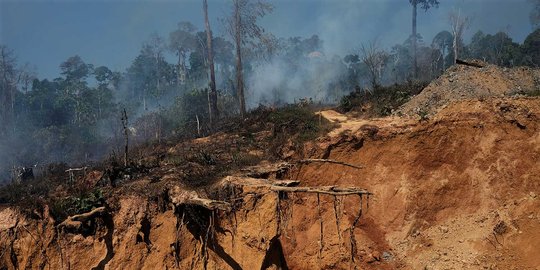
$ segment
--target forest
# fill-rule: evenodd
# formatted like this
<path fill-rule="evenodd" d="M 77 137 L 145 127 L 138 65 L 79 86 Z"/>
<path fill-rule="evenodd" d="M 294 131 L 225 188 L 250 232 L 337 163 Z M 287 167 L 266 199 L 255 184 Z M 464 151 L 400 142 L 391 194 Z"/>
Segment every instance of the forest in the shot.
<path fill-rule="evenodd" d="M 354 53 L 343 55 L 326 55 L 325 42 L 316 34 L 306 37 L 277 37 L 261 27 L 258 21 L 265 16 L 271 16 L 272 3 L 260 1 L 236 0 L 231 3 L 230 16 L 220 19 L 226 30 L 218 35 L 213 35 L 206 15 L 206 29 L 198 29 L 192 22 L 182 21 L 166 36 L 150 35 L 126 70 L 114 70 L 74 55 L 60 62 L 61 76 L 57 78 L 38 78 L 28 63 L 18 63 L 17 49 L 0 45 L 0 162 L 0 181 L 8 184 L 16 167 L 38 167 L 50 163 L 87 164 L 108 156 L 121 155 L 124 138 L 121 113 L 125 109 L 132 143 L 158 142 L 166 138 L 192 138 L 207 135 L 224 119 L 244 116 L 246 112 L 260 106 L 277 107 L 292 103 L 307 102 L 324 105 L 339 104 L 342 97 L 356 91 L 371 93 L 385 87 L 413 82 L 428 82 L 439 76 L 458 59 L 477 59 L 504 67 L 527 66 L 537 68 L 540 64 L 540 30 L 531 31 L 522 44 L 517 43 L 504 31 L 493 33 L 475 32 L 469 43 L 465 44 L 463 34 L 474 29 L 473 19 L 458 12 L 449 15 L 448 27 L 431 38 L 416 32 L 416 10 L 428 12 L 439 5 L 438 1 L 410 1 L 414 8 L 413 31 L 408 39 L 399 44 L 384 46 L 376 40 L 360 41 Z M 530 14 L 533 27 L 538 20 L 538 6 Z"/>

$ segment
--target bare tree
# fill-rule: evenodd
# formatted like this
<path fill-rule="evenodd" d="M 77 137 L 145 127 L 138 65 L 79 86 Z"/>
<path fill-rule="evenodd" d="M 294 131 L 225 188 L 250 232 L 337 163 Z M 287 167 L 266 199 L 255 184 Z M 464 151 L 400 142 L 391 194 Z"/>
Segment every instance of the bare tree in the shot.
<path fill-rule="evenodd" d="M 240 112 L 243 118 L 245 117 L 246 111 L 244 89 L 243 67 L 242 60 L 242 47 L 248 42 L 254 39 L 261 39 L 264 35 L 264 29 L 257 24 L 257 19 L 263 17 L 268 13 L 272 11 L 273 7 L 268 3 L 262 0 L 232 0 L 233 6 L 232 15 L 224 20 L 228 32 L 234 40 L 236 55 L 236 89 L 240 107 Z"/>
<path fill-rule="evenodd" d="M 361 60 L 367 67 L 371 77 L 372 86 L 374 87 L 379 84 L 383 69 L 389 55 L 385 50 L 380 47 L 377 41 L 373 41 L 366 45 L 362 44 L 360 50 Z"/>
<path fill-rule="evenodd" d="M 432 47 L 433 47 L 437 48 L 440 52 L 440 56 L 442 61 L 441 74 L 446 69 L 445 56 L 447 55 L 448 51 L 452 46 L 453 41 L 453 37 L 451 33 L 447 31 L 441 31 L 434 37 L 432 43 Z"/>
<path fill-rule="evenodd" d="M 462 36 L 465 30 L 468 29 L 471 23 L 471 19 L 469 17 L 461 15 L 461 10 L 458 9 L 457 11 L 451 11 L 449 15 L 449 22 L 451 27 L 451 31 L 453 36 L 453 43 L 454 61 L 454 65 L 458 58 L 458 54 L 461 48 L 459 48 L 462 41 Z"/>
<path fill-rule="evenodd" d="M 212 33 L 208 17 L 208 5 L 207 0 L 203 0 L 203 10 L 205 19 L 205 23 L 207 38 L 208 61 L 208 65 L 210 73 L 210 80 L 209 87 L 210 85 L 209 101 L 209 105 L 210 113 L 209 111 L 210 119 L 210 124 L 213 128 L 215 120 L 216 122 L 219 116 L 219 113 L 217 105 L 217 97 L 216 84 L 214 64 L 213 56 L 213 52 Z"/>
<path fill-rule="evenodd" d="M 32 84 L 33 80 L 37 78 L 35 66 L 32 66 L 28 63 L 25 64 L 19 68 L 18 73 L 18 77 L 17 81 L 20 87 L 19 89 L 23 91 L 26 94 L 30 88 Z"/>

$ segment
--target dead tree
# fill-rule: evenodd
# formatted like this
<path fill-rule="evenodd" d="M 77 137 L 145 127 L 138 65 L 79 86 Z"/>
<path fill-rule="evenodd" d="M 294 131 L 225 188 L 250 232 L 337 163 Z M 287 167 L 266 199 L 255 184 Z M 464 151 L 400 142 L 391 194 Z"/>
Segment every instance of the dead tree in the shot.
<path fill-rule="evenodd" d="M 128 122 L 128 118 L 127 113 L 125 108 L 124 107 L 122 114 L 121 122 L 122 122 L 124 133 L 125 140 L 124 151 L 124 166 L 126 166 L 127 168 L 128 162 L 128 151 L 129 137 Z"/>
<path fill-rule="evenodd" d="M 454 64 L 457 63 L 458 55 L 459 51 L 459 47 L 462 42 L 462 36 L 465 30 L 470 26 L 471 20 L 468 16 L 462 16 L 460 9 L 456 11 L 452 11 L 449 15 L 449 21 L 453 37 L 453 42 Z"/>

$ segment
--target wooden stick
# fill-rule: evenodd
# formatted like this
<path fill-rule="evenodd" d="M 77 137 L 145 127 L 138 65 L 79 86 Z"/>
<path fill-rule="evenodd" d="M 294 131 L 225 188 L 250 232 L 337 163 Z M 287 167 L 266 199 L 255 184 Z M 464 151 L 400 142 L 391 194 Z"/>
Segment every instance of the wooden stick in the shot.
<path fill-rule="evenodd" d="M 365 167 L 363 166 L 355 165 L 339 161 L 328 159 L 305 159 L 297 161 L 299 163 L 312 163 L 317 162 L 330 163 L 342 165 L 358 169 L 361 169 Z"/>
<path fill-rule="evenodd" d="M 80 168 L 72 168 L 65 170 L 65 172 L 80 171 L 85 170 L 89 167 L 82 167 Z"/>

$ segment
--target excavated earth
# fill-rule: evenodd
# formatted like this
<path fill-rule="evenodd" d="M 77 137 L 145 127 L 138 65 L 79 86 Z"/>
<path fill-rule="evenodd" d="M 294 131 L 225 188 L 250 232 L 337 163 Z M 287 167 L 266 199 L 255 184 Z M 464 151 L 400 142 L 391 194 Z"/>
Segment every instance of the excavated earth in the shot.
<path fill-rule="evenodd" d="M 26 217 L 16 207 L 0 207 L 0 269 L 521 269 L 540 269 L 540 109 L 540 98 L 526 97 L 483 97 L 475 99 L 449 101 L 427 120 L 395 116 L 375 119 L 357 119 L 331 111 L 320 111 L 321 116 L 337 124 L 336 128 L 326 135 L 305 143 L 302 150 L 291 150 L 288 144 L 283 145 L 282 153 L 289 153 L 287 163 L 262 162 L 256 169 L 247 168 L 201 189 L 192 189 L 177 183 L 178 173 L 173 165 L 135 180 L 116 190 L 105 214 L 99 215 L 81 229 L 66 229 L 58 226 L 46 207 L 39 219 Z M 373 196 L 336 196 L 324 194 L 274 192 L 264 185 L 276 179 L 298 180 L 303 187 L 336 186 L 365 188 Z M 184 196 L 184 192 L 231 203 L 233 209 L 211 211 L 202 207 L 174 204 L 172 199 Z M 364 167 L 360 169 L 332 163 L 293 163 L 306 158 L 335 160 Z M 232 138 L 217 134 L 207 138 L 197 139 L 196 143 L 209 145 Z M 165 191 L 160 197 L 141 196 L 157 183 Z M 262 185 L 242 185 L 238 179 L 246 179 L 246 171 L 250 181 L 260 181 Z M 181 152 L 183 144 L 167 148 L 168 153 Z"/>

